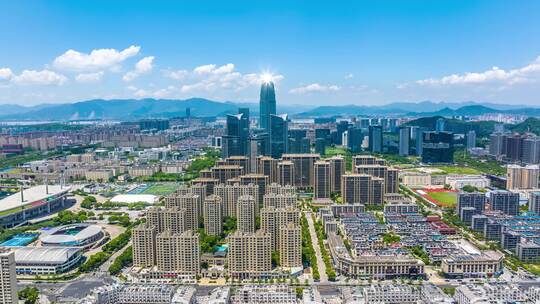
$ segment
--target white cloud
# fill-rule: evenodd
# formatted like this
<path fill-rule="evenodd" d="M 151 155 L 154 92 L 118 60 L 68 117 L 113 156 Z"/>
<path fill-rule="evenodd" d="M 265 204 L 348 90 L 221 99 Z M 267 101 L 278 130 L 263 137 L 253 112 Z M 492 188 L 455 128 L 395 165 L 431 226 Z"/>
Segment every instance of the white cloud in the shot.
<path fill-rule="evenodd" d="M 318 83 L 313 83 L 308 85 L 296 88 L 290 90 L 289 93 L 296 94 L 303 94 L 317 92 L 332 92 L 339 91 L 340 87 L 336 85 L 322 85 Z"/>
<path fill-rule="evenodd" d="M 351 79 L 354 78 L 354 75 L 351 73 L 350 73 L 344 76 L 346 77 L 343 78 L 347 79 Z"/>
<path fill-rule="evenodd" d="M 135 46 L 133 45 L 121 51 L 114 49 L 98 49 L 92 50 L 89 54 L 76 51 L 71 49 L 56 58 L 53 62 L 53 66 L 58 69 L 81 72 L 108 69 L 117 69 L 119 64 L 125 60 L 138 54 L 140 50 L 140 46 Z"/>
<path fill-rule="evenodd" d="M 128 72 L 123 76 L 123 80 L 129 82 L 143 74 L 145 74 L 149 72 L 153 69 L 153 62 L 155 58 L 154 56 L 147 56 L 149 57 L 145 57 L 136 63 L 135 68 L 134 70 Z"/>
<path fill-rule="evenodd" d="M 77 82 L 84 83 L 88 83 L 99 82 L 102 78 L 104 74 L 104 72 L 100 71 L 101 72 L 90 73 L 86 73 L 78 74 L 75 79 L 76 79 Z"/>
<path fill-rule="evenodd" d="M 132 92 L 133 92 L 133 95 L 139 98 L 167 98 L 174 97 L 174 94 L 178 91 L 176 87 L 172 86 L 169 86 L 166 88 L 159 89 L 154 91 L 142 89 L 138 88 L 134 86 L 128 86 L 127 89 Z"/>
<path fill-rule="evenodd" d="M 424 86 L 442 86 L 465 85 L 495 84 L 504 85 L 512 85 L 521 83 L 534 81 L 540 77 L 540 55 L 536 60 L 525 66 L 520 68 L 507 70 L 502 69 L 496 66 L 488 70 L 481 72 L 468 72 L 461 74 L 454 74 L 438 78 L 431 78 L 419 80 L 415 82 L 417 85 Z M 398 85 L 398 88 L 406 88 L 407 84 Z"/>
<path fill-rule="evenodd" d="M 12 76 L 11 81 L 16 84 L 25 85 L 62 85 L 68 80 L 65 76 L 49 70 L 43 70 L 39 71 L 33 70 L 24 70 L 20 75 L 16 75 Z"/>
<path fill-rule="evenodd" d="M 14 75 L 11 69 L 9 68 L 0 68 L 0 80 L 4 80 L 7 81 L 11 80 L 14 76 Z"/>
<path fill-rule="evenodd" d="M 177 71 L 171 70 L 163 70 L 162 72 L 165 77 L 170 78 L 176 80 L 182 80 L 186 78 L 189 74 L 190 73 L 186 70 L 175 70 Z"/>

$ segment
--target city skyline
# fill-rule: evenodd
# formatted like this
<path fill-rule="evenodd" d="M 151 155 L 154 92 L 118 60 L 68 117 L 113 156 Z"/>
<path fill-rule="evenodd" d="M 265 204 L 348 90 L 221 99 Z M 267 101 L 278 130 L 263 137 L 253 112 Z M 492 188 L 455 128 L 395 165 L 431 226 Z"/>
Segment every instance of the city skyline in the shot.
<path fill-rule="evenodd" d="M 519 7 L 503 1 L 413 1 L 402 4 L 384 1 L 375 3 L 363 1 L 341 6 L 326 6 L 323 2 L 297 3 L 211 3 L 207 5 L 165 2 L 154 5 L 149 9 L 145 3 L 61 3 L 3 3 L 0 12 L 0 25 L 18 30 L 1 32 L 0 38 L 7 47 L 0 50 L 0 103 L 27 105 L 73 102 L 90 99 L 158 98 L 177 99 L 200 97 L 219 101 L 256 102 L 261 80 L 268 72 L 273 75 L 279 102 L 284 105 L 378 105 L 401 101 L 417 102 L 425 100 L 452 102 L 474 101 L 507 104 L 537 104 L 540 57 L 539 21 L 535 17 L 539 4 L 532 1 L 521 2 Z"/>

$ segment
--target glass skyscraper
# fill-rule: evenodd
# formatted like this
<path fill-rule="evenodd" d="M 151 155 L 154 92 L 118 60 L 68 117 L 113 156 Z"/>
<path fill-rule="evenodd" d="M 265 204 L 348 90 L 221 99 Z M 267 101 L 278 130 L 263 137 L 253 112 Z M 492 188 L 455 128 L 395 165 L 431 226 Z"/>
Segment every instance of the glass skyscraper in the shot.
<path fill-rule="evenodd" d="M 270 125 L 270 116 L 276 114 L 276 101 L 274 83 L 271 81 L 266 81 L 261 85 L 260 98 L 260 115 L 259 128 L 269 131 Z"/>

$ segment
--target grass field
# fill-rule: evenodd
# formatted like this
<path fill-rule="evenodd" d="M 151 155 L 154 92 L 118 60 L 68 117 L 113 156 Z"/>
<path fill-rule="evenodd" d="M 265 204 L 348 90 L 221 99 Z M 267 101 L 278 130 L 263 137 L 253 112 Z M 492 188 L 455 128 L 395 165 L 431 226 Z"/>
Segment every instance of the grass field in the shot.
<path fill-rule="evenodd" d="M 456 205 L 457 201 L 457 197 L 455 192 L 428 192 L 427 195 L 432 199 L 437 201 L 441 207 L 453 207 Z"/>
<path fill-rule="evenodd" d="M 470 167 L 454 166 L 441 166 L 443 167 L 438 167 L 436 168 L 442 170 L 444 174 L 478 174 L 482 173 L 478 170 Z"/>
<path fill-rule="evenodd" d="M 154 184 L 150 186 L 141 193 L 142 194 L 146 194 L 157 195 L 161 196 L 170 194 L 178 188 L 178 184 L 174 183 L 165 183 L 161 184 Z"/>

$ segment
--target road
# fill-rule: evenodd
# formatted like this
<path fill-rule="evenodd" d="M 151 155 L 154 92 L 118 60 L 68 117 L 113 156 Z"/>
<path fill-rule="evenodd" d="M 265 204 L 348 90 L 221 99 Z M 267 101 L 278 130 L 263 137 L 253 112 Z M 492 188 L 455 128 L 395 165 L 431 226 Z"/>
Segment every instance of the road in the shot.
<path fill-rule="evenodd" d="M 131 241 L 129 241 L 128 244 L 121 249 L 116 252 L 104 263 L 99 267 L 99 271 L 103 273 L 108 273 L 108 270 L 110 266 L 118 256 L 122 254 L 130 245 L 131 247 Z"/>
<path fill-rule="evenodd" d="M 307 219 L 310 233 L 310 235 L 315 252 L 317 261 L 318 269 L 320 276 L 320 283 L 324 283 L 328 282 L 328 278 L 326 272 L 326 267 L 324 263 L 319 245 L 317 236 L 312 218 L 311 214 L 313 213 L 309 212 L 305 212 L 305 215 Z"/>

